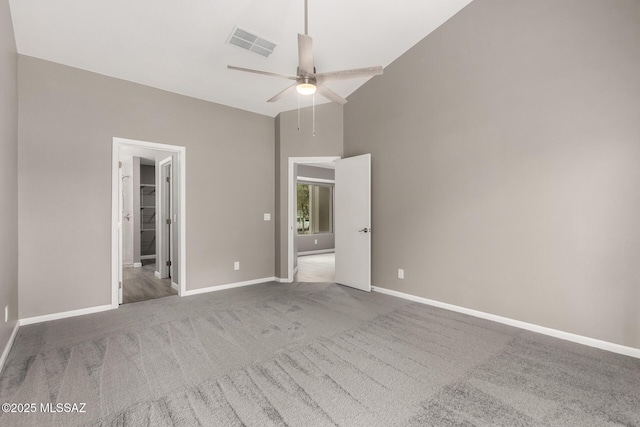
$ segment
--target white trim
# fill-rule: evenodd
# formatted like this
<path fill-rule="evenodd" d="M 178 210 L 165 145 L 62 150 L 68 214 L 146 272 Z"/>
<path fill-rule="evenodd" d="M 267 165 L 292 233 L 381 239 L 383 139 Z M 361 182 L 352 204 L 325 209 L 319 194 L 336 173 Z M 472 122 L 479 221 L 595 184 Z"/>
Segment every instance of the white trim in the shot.
<path fill-rule="evenodd" d="M 288 220 L 287 235 L 288 233 L 287 242 L 287 259 L 288 261 L 287 276 L 288 283 L 293 282 L 294 275 L 293 271 L 294 257 L 294 239 L 295 235 L 294 224 L 295 217 L 294 210 L 294 187 L 297 177 L 294 175 L 295 163 L 333 163 L 341 158 L 338 156 L 328 156 L 326 157 L 288 157 L 288 170 L 287 191 L 288 195 L 287 204 L 287 216 Z"/>
<path fill-rule="evenodd" d="M 174 288 L 174 289 L 179 291 L 179 285 L 176 283 L 172 281 L 171 283 L 171 287 Z"/>
<path fill-rule="evenodd" d="M 136 262 L 132 263 L 123 263 L 123 267 L 126 268 L 138 268 L 142 267 L 142 263 L 140 262 Z"/>
<path fill-rule="evenodd" d="M 335 184 L 335 180 L 317 178 L 307 177 L 297 176 L 297 181 L 311 182 L 320 183 Z"/>
<path fill-rule="evenodd" d="M 313 255 L 317 254 L 330 253 L 335 253 L 335 248 L 331 249 L 327 249 L 310 251 L 298 252 L 298 256 Z"/>
<path fill-rule="evenodd" d="M 0 373 L 2 373 L 3 368 L 11 349 L 16 336 L 20 325 L 19 319 L 16 323 L 2 354 L 0 357 Z"/>
<path fill-rule="evenodd" d="M 640 358 L 640 349 L 626 346 L 584 336 L 550 328 L 492 314 L 472 309 L 441 302 L 396 291 L 375 286 L 371 290 L 381 293 L 437 307 L 504 324 L 580 344 L 604 350 L 637 358 Z"/>
<path fill-rule="evenodd" d="M 118 308 L 118 279 L 120 266 L 118 260 L 118 208 L 119 190 L 118 167 L 120 147 L 125 146 L 141 147 L 160 151 L 169 152 L 175 155 L 175 163 L 178 167 L 179 183 L 179 202 L 178 213 L 179 245 L 179 285 L 178 294 L 182 296 L 186 291 L 186 273 L 187 269 L 186 244 L 186 148 L 181 146 L 165 144 L 114 137 L 112 149 L 112 212 L 111 267 L 111 286 L 112 290 L 111 307 Z"/>
<path fill-rule="evenodd" d="M 217 291 L 234 288 L 275 281 L 278 280 L 274 277 L 267 277 L 265 278 L 257 279 L 246 281 L 208 287 L 185 291 L 184 296 L 196 295 L 199 294 Z"/>
<path fill-rule="evenodd" d="M 95 313 L 110 310 L 115 308 L 110 304 L 109 305 L 105 305 L 86 308 L 57 313 L 50 314 L 20 319 L 20 326 L 28 325 L 38 323 L 72 317 Z"/>
<path fill-rule="evenodd" d="M 282 278 L 274 277 L 274 281 L 278 282 L 279 283 L 292 283 L 287 279 L 289 278 Z"/>
<path fill-rule="evenodd" d="M 158 271 L 154 271 L 154 276 L 159 279 L 162 279 L 161 275 Z"/>
<path fill-rule="evenodd" d="M 167 204 L 165 199 L 167 186 L 166 179 L 169 175 L 173 175 L 173 160 L 172 155 L 158 162 L 156 170 L 157 179 L 156 218 L 156 234 L 157 242 L 156 247 L 158 274 L 159 279 L 170 277 L 169 267 L 166 262 L 171 259 L 173 242 L 168 235 L 166 228 L 166 219 L 173 219 L 173 208 L 171 199 L 173 190 L 173 181 L 169 182 L 169 203 Z M 165 246 L 165 240 L 169 238 L 171 248 L 167 252 Z M 165 169 L 168 164 L 171 172 L 168 176 Z"/>

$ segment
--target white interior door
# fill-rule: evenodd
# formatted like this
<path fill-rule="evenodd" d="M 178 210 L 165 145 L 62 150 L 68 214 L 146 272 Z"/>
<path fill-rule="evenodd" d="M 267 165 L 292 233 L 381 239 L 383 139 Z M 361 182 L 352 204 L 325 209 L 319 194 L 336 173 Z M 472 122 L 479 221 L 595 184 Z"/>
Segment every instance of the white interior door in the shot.
<path fill-rule="evenodd" d="M 335 174 L 335 269 L 335 279 L 337 283 L 369 292 L 371 291 L 371 154 L 365 154 L 336 161 Z"/>
<path fill-rule="evenodd" d="M 173 278 L 173 246 L 174 242 L 173 235 L 173 198 L 172 186 L 173 184 L 173 177 L 172 162 L 170 162 L 165 166 L 167 178 L 164 183 L 166 191 L 165 193 L 164 208 L 166 211 L 166 217 L 170 221 L 166 221 L 164 226 L 165 230 L 166 242 L 164 243 L 167 256 L 168 265 L 167 268 L 166 277 L 170 277 Z"/>
<path fill-rule="evenodd" d="M 160 185 L 156 186 L 160 190 L 158 194 L 159 208 L 158 212 L 160 212 L 158 228 L 159 241 L 158 248 L 158 263 L 157 270 L 162 278 L 166 278 L 173 277 L 173 224 L 173 196 L 172 192 L 173 188 L 173 177 L 172 158 L 171 157 L 159 162 L 160 173 L 159 175 Z"/>

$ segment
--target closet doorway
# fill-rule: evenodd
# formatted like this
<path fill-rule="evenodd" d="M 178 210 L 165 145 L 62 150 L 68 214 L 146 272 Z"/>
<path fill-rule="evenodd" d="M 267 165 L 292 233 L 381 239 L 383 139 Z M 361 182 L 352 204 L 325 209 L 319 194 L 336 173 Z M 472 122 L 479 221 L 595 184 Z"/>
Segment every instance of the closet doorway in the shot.
<path fill-rule="evenodd" d="M 114 244 L 112 250 L 112 306 L 181 294 L 184 290 L 184 213 L 186 204 L 184 200 L 184 147 L 114 138 L 113 158 L 114 162 L 112 240 Z"/>

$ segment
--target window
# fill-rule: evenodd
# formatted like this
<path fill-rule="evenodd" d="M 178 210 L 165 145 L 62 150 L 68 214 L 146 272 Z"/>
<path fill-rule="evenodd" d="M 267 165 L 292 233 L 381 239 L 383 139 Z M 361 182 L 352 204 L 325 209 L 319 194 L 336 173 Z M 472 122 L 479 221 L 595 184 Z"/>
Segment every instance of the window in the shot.
<path fill-rule="evenodd" d="M 310 234 L 333 233 L 333 190 L 334 186 L 331 184 L 322 184 L 299 182 L 297 185 L 297 234 Z"/>

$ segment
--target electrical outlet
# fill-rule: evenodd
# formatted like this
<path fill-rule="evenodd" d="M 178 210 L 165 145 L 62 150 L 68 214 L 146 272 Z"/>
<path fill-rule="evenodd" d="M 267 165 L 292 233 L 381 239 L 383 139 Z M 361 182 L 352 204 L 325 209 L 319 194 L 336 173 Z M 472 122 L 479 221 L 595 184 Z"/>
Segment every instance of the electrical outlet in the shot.
<path fill-rule="evenodd" d="M 5 324 L 8 320 L 8 306 L 9 305 L 5 306 Z"/>
<path fill-rule="evenodd" d="M 271 220 L 271 216 L 270 213 L 264 213 L 263 217 L 264 219 L 264 221 L 269 221 Z"/>
<path fill-rule="evenodd" d="M 318 245 L 316 244 L 318 244 L 318 240 L 316 239 L 314 240 L 314 244 Z"/>
<path fill-rule="evenodd" d="M 234 270 L 238 270 L 240 269 L 240 265 L 239 261 L 235 261 L 237 262 L 234 262 Z"/>
<path fill-rule="evenodd" d="M 398 278 L 400 279 L 404 279 L 404 269 L 398 269 Z"/>

